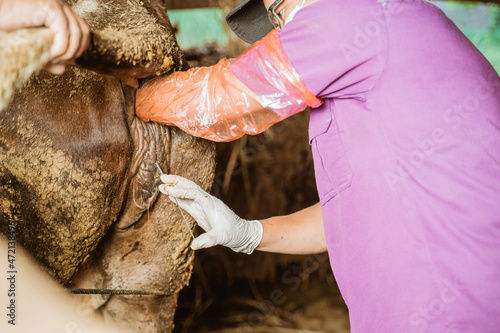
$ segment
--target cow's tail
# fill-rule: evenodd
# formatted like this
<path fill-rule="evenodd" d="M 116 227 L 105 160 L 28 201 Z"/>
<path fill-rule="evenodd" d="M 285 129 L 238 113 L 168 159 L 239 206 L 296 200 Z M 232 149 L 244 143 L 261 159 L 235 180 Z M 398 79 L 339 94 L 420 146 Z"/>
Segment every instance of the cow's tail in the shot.
<path fill-rule="evenodd" d="M 47 28 L 32 28 L 13 31 L 0 39 L 0 112 L 7 108 L 9 102 L 16 90 L 22 87 L 30 78 L 34 74 L 38 73 L 50 60 L 50 50 L 53 38 L 53 33 Z"/>

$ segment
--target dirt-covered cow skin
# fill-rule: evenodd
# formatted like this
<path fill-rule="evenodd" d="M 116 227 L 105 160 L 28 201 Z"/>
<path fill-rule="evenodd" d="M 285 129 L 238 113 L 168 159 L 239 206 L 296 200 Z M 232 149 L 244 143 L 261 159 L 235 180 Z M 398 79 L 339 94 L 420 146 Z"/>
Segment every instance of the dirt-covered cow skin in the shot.
<path fill-rule="evenodd" d="M 33 78 L 16 95 L 7 109 L 0 113 L 0 231 L 6 232 L 8 221 L 17 221 L 17 236 L 20 243 L 33 254 L 48 272 L 63 285 L 79 288 L 137 290 L 160 290 L 171 292 L 172 296 L 80 296 L 83 308 L 101 313 L 105 319 L 119 324 L 126 332 L 171 332 L 177 293 L 187 282 L 191 274 L 193 255 L 189 248 L 191 237 L 176 206 L 166 197 L 158 195 L 159 172 L 155 165 L 157 161 L 164 171 L 193 179 L 207 190 L 211 185 L 214 167 L 214 146 L 206 141 L 191 137 L 176 129 L 153 123 L 145 123 L 134 116 L 135 91 L 141 80 L 185 68 L 182 54 L 176 43 L 164 3 L 157 0 L 117 0 L 113 1 L 81 0 L 68 2 L 74 10 L 89 22 L 93 31 L 93 45 L 78 62 L 79 66 L 69 67 L 63 76 L 54 76 L 44 72 Z M 193 228 L 195 221 L 187 219 Z"/>

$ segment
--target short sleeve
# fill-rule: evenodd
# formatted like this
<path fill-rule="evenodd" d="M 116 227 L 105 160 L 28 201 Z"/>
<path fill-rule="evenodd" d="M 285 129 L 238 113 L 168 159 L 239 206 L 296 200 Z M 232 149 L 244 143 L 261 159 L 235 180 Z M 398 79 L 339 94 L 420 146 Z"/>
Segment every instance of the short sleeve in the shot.
<path fill-rule="evenodd" d="M 279 36 L 284 52 L 308 89 L 319 98 L 357 98 L 364 99 L 365 95 L 373 88 L 383 68 L 386 56 L 386 23 L 382 6 L 375 0 L 360 0 L 356 1 L 334 0 L 320 0 L 300 10 L 292 21 L 287 24 L 280 32 Z"/>

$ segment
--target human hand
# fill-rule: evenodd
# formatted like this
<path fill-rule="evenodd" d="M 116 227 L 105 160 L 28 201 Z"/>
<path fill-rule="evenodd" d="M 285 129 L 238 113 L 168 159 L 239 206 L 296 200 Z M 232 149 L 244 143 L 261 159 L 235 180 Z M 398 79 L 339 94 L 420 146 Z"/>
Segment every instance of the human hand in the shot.
<path fill-rule="evenodd" d="M 60 0 L 0 0 L 0 37 L 10 31 L 25 28 L 46 26 L 54 33 L 54 37 L 50 52 L 51 54 L 51 62 L 44 68 L 49 72 L 60 75 L 65 71 L 65 64 L 69 64 L 74 59 L 80 57 L 85 50 L 89 47 L 90 41 L 90 29 L 87 22 L 74 13 L 69 7 Z"/>
<path fill-rule="evenodd" d="M 203 190 L 195 183 L 185 178 L 174 175 L 162 175 L 161 179 L 165 184 L 159 185 L 159 190 L 170 197 L 172 201 L 177 202 L 172 198 L 176 198 L 180 207 L 189 213 L 206 232 L 195 239 L 192 243 L 191 247 L 195 250 L 211 247 L 217 245 L 222 245 L 228 247 L 236 252 L 242 252 L 247 254 L 251 254 L 261 241 L 263 234 L 263 229 L 260 221 L 248 221 L 239 217 L 219 199 L 214 197 Z"/>

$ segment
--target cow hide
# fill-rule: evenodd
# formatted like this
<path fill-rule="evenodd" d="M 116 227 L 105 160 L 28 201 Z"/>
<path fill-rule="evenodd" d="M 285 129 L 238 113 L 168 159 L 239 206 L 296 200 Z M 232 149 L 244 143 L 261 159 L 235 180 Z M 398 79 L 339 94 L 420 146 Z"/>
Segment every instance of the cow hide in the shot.
<path fill-rule="evenodd" d="M 74 10 L 89 22 L 94 33 L 94 44 L 78 62 L 79 66 L 68 68 L 62 77 L 44 73 L 32 78 L 15 96 L 8 108 L 0 114 L 0 231 L 5 234 L 8 221 L 17 221 L 17 240 L 34 255 L 48 273 L 64 285 L 79 288 L 157 290 L 167 291 L 171 296 L 81 296 L 82 309 L 100 312 L 105 319 L 119 324 L 125 331 L 142 332 L 171 332 L 177 292 L 189 281 L 194 256 L 189 248 L 191 237 L 176 206 L 166 197 L 158 195 L 159 172 L 154 163 L 159 163 L 164 171 L 191 178 L 207 190 L 211 184 L 215 165 L 213 144 L 159 124 L 142 122 L 134 114 L 135 92 L 140 80 L 185 68 L 182 53 L 177 46 L 163 1 L 118 0 L 114 1 L 68 1 Z M 189 224 L 194 228 L 194 221 L 188 217 Z"/>

